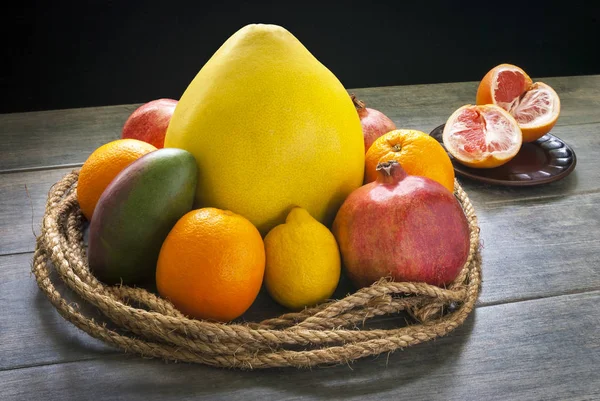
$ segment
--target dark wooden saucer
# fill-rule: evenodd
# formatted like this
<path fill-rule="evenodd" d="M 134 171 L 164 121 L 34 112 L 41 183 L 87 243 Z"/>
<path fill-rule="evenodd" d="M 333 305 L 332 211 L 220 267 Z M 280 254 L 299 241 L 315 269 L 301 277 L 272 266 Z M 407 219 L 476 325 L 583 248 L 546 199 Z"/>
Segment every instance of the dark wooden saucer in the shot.
<path fill-rule="evenodd" d="M 572 172 L 576 165 L 576 156 L 572 148 L 559 138 L 549 133 L 533 142 L 523 144 L 518 154 L 506 164 L 495 168 L 487 169 L 475 169 L 463 165 L 450 155 L 454 168 L 457 174 L 479 181 L 491 184 L 513 186 L 530 186 L 544 184 L 560 180 Z M 442 136 L 445 123 L 431 131 L 430 135 L 444 146 Z"/>

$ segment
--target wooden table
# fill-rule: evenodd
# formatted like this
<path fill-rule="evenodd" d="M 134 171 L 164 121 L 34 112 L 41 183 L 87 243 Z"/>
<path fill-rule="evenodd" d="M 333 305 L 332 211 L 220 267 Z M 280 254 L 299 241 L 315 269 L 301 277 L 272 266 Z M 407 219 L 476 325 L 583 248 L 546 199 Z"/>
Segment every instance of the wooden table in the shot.
<path fill-rule="evenodd" d="M 47 400 L 124 399 L 128 400 L 245 399 L 328 399 L 493 400 L 600 400 L 600 162 L 600 75 L 542 79 L 556 89 L 562 100 L 562 114 L 553 132 L 576 151 L 578 163 L 574 173 L 557 182 L 538 187 L 518 188 L 491 186 L 460 179 L 478 212 L 483 242 L 483 287 L 476 308 L 464 325 L 446 337 L 379 357 L 363 359 L 350 365 L 306 370 L 285 369 L 238 371 L 145 359 L 117 351 L 92 338 L 62 319 L 38 289 L 29 267 L 49 186 L 82 163 L 97 146 L 119 137 L 123 122 L 138 105 L 129 105 L 0 115 L 0 388 L 0 400 Z M 414 128 L 429 132 L 441 123 L 459 106 L 474 102 L 477 82 L 358 89 L 351 91 L 392 118 L 400 128 Z"/>

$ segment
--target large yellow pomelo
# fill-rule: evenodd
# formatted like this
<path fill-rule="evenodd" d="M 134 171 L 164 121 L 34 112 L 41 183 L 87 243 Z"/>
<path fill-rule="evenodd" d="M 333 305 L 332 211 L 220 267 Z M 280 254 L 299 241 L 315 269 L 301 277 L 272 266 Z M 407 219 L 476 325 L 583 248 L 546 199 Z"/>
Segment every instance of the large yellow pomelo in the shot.
<path fill-rule="evenodd" d="M 301 206 L 318 220 L 329 226 L 346 195 L 362 184 L 364 165 L 364 143 L 360 121 L 349 95 L 338 79 L 324 66 L 286 29 L 275 25 L 252 24 L 242 28 L 227 40 L 201 69 L 179 100 L 165 137 L 165 146 L 186 149 L 195 156 L 199 169 L 197 205 L 227 209 L 247 217 L 264 235 L 271 228 L 283 222 L 293 206 Z"/>

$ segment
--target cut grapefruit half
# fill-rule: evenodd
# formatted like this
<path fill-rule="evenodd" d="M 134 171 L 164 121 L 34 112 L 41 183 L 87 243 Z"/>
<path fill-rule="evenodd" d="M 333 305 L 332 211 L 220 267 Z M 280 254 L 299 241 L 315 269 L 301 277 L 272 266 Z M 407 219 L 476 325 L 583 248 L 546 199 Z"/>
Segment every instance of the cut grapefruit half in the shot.
<path fill-rule="evenodd" d="M 522 133 L 517 122 L 509 113 L 499 106 L 488 104 L 486 105 L 466 105 L 461 107 L 452 114 L 445 124 L 442 137 L 445 148 L 458 162 L 472 168 L 494 168 L 506 163 L 516 156 L 522 144 Z"/>
<path fill-rule="evenodd" d="M 548 85 L 541 82 L 533 82 L 529 76 L 519 67 L 509 64 L 501 64 L 490 70 L 484 77 L 479 85 L 476 97 L 477 105 L 492 104 L 500 106 L 514 117 L 522 130 L 523 142 L 532 142 L 549 132 L 554 126 L 560 114 L 560 100 L 556 92 Z"/>

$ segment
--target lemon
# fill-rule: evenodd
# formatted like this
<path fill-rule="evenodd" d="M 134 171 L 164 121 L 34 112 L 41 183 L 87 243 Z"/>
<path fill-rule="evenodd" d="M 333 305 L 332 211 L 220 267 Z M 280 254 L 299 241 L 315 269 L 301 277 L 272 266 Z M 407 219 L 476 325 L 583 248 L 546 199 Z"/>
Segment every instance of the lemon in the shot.
<path fill-rule="evenodd" d="M 331 297 L 338 284 L 341 271 L 341 262 L 339 250 L 336 240 L 329 229 L 312 217 L 304 208 L 294 207 L 287 216 L 285 223 L 274 227 L 267 235 L 264 240 L 266 253 L 265 282 L 267 290 L 274 300 L 289 309 L 296 310 L 317 304 Z"/>

